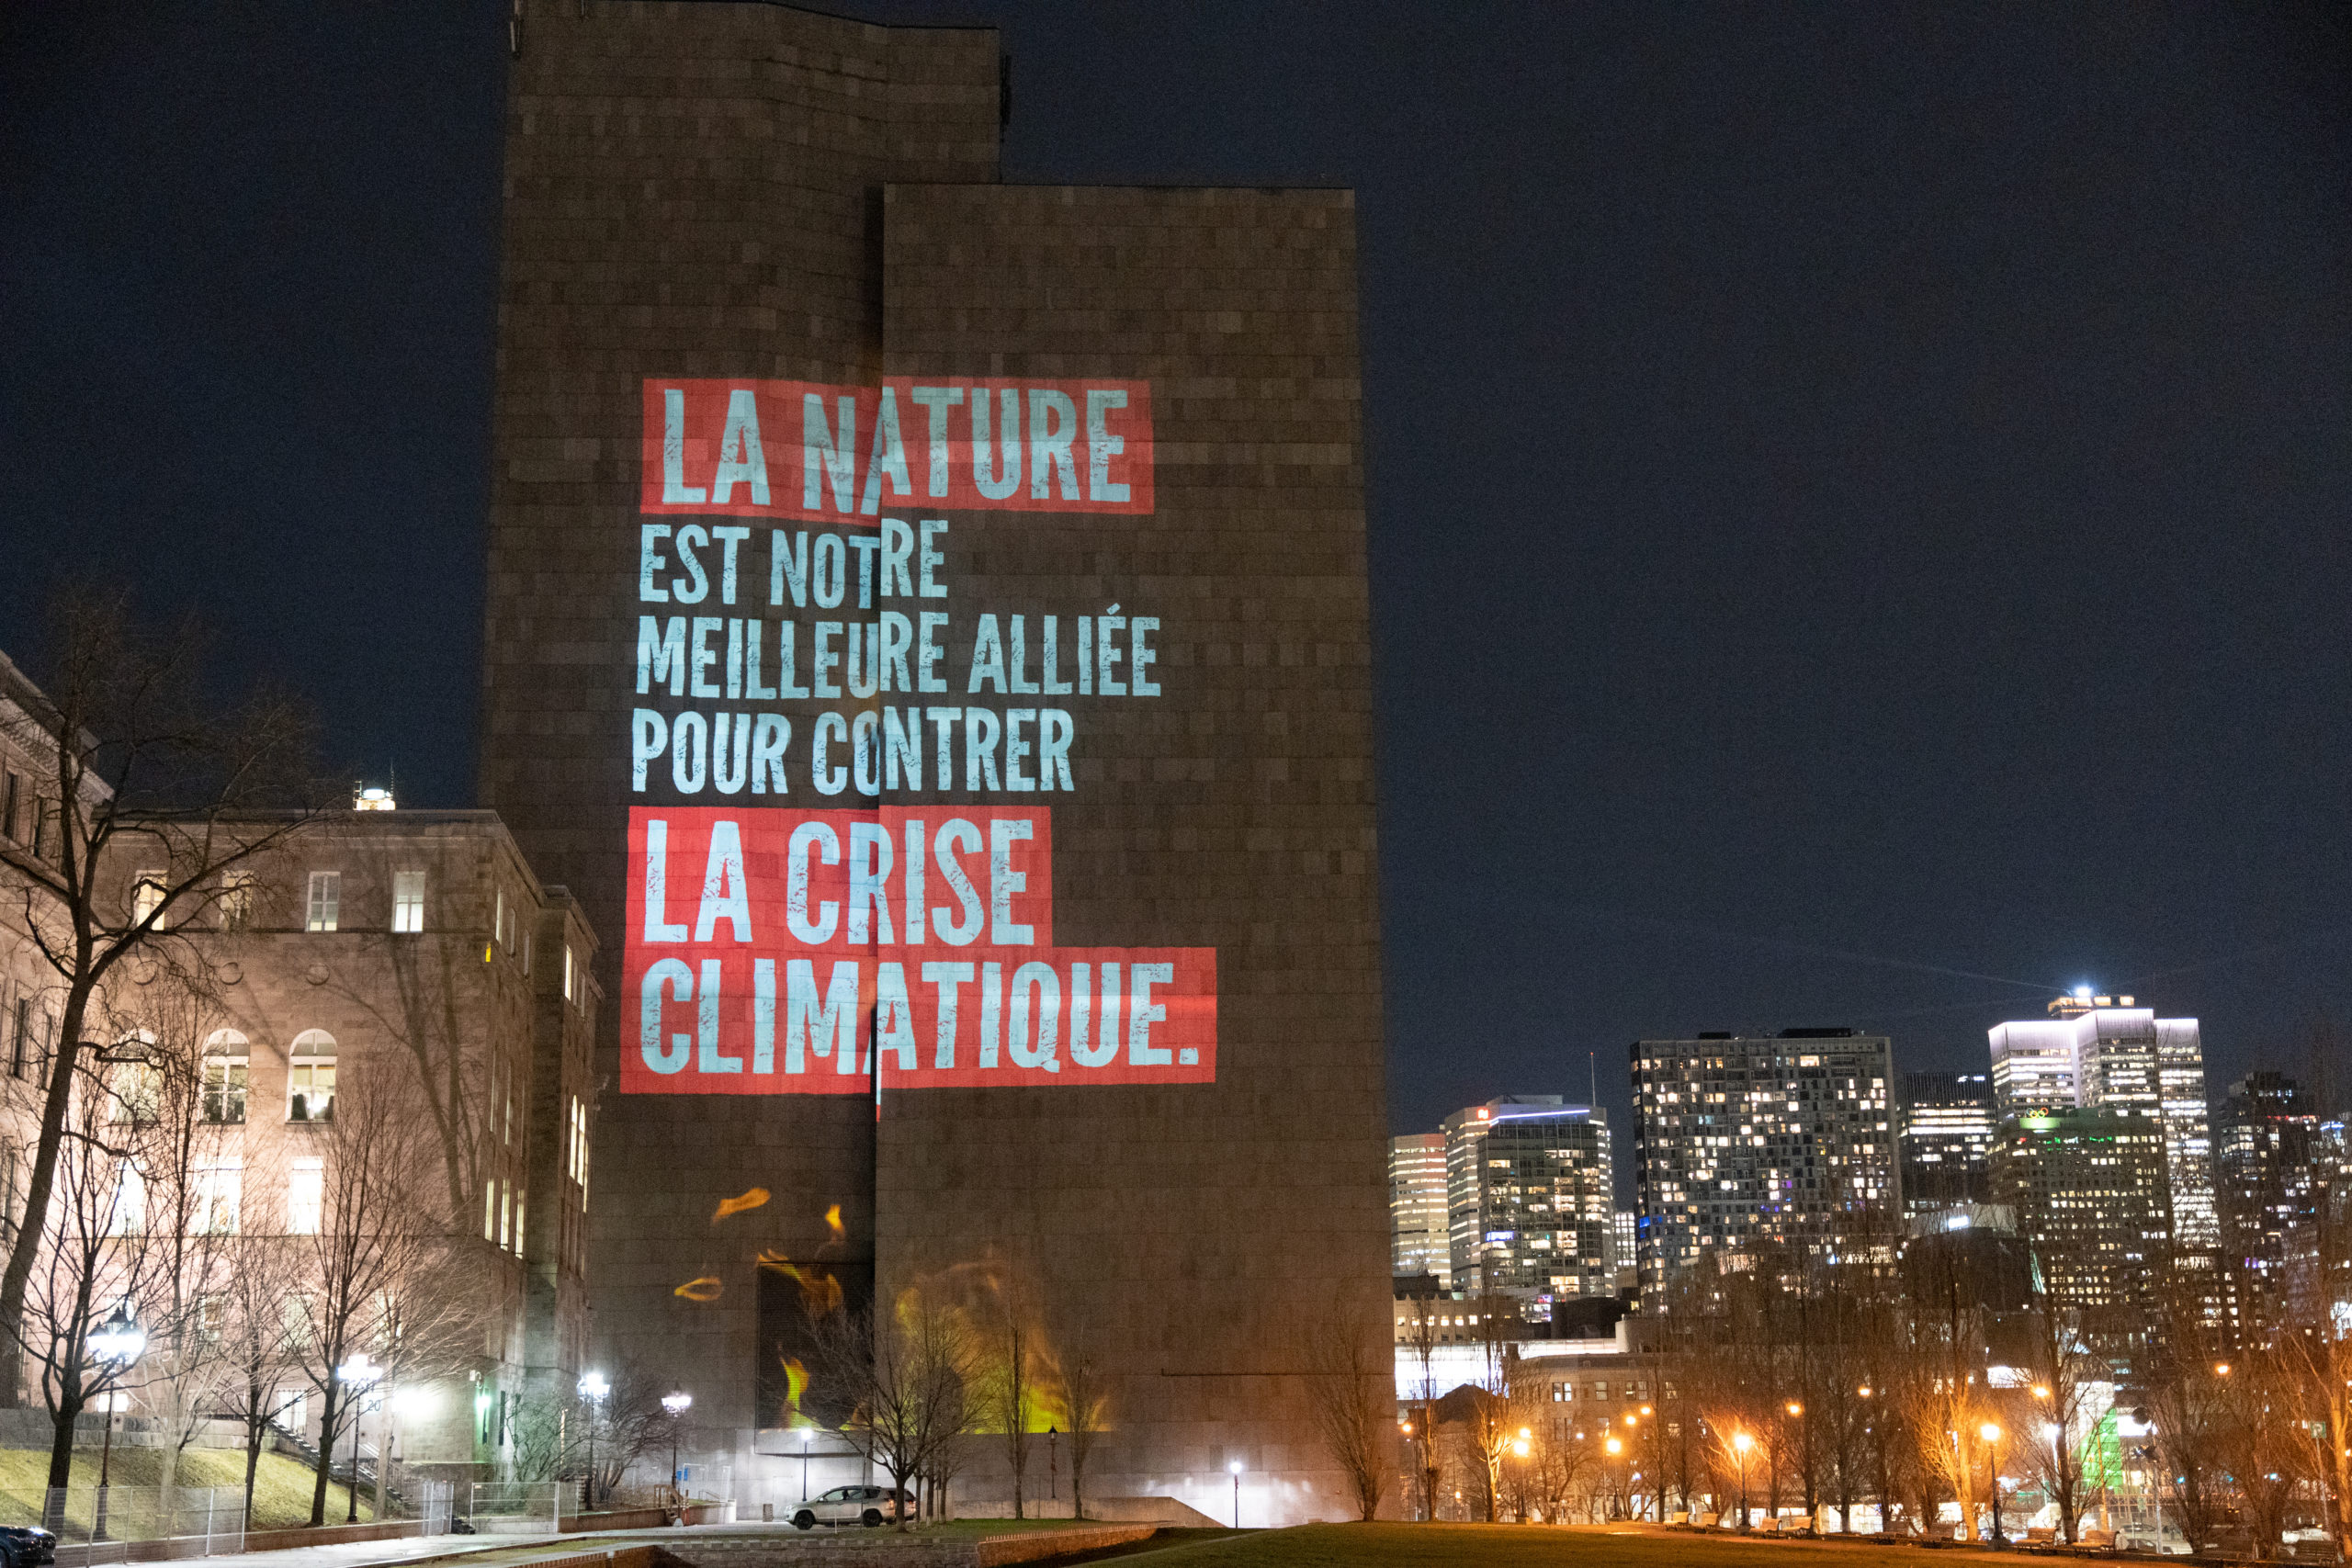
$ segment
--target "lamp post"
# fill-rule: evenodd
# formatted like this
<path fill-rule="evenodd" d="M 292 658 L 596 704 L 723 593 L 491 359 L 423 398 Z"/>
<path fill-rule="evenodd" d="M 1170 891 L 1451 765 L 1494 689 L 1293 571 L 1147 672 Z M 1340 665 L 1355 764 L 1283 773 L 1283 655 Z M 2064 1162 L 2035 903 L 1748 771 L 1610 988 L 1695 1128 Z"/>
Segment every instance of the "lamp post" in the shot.
<path fill-rule="evenodd" d="M 374 1367 L 365 1351 L 355 1351 L 334 1372 L 339 1386 L 348 1391 L 347 1404 L 351 1416 L 352 1452 L 349 1484 L 347 1490 L 346 1523 L 356 1522 L 356 1499 L 359 1482 L 359 1421 L 361 1411 L 359 1401 L 365 1391 L 381 1376 L 381 1370 Z"/>
<path fill-rule="evenodd" d="M 663 1395 L 662 1404 L 670 1419 L 672 1441 L 672 1462 L 670 1473 L 670 1486 L 683 1503 L 684 1494 L 680 1482 L 678 1457 L 681 1419 L 693 1404 L 692 1395 L 681 1389 Z"/>
<path fill-rule="evenodd" d="M 610 1393 L 610 1385 L 601 1373 L 590 1369 L 582 1373 L 577 1383 L 577 1391 L 587 1406 L 588 1446 L 586 1473 L 582 1483 L 582 1506 L 583 1512 L 594 1510 L 594 1503 L 595 1464 L 595 1446 L 597 1403 Z"/>
<path fill-rule="evenodd" d="M 1753 1442 L 1752 1436 L 1744 1431 L 1734 1434 L 1732 1441 L 1737 1459 L 1740 1492 L 1740 1506 L 1739 1529 L 1744 1532 L 1749 1529 L 1746 1465 L 1747 1453 Z"/>
<path fill-rule="evenodd" d="M 808 1496 L 810 1446 L 813 1437 L 813 1427 L 804 1427 L 799 1430 L 802 1449 L 803 1476 L 802 1501 L 807 1501 Z"/>
<path fill-rule="evenodd" d="M 1980 1436 L 1986 1444 L 1988 1482 L 1992 1511 L 1992 1543 L 1996 1549 L 2004 1543 L 1996 1446 L 2003 1431 L 1996 1423 L 1986 1422 L 1980 1428 Z"/>
<path fill-rule="evenodd" d="M 103 1370 L 100 1381 L 109 1383 L 136 1362 L 145 1348 L 146 1334 L 130 1312 L 126 1299 L 87 1340 L 88 1350 Z M 105 1540 L 110 1489 L 110 1448 L 116 1411 L 116 1391 L 109 1385 L 104 1393 L 106 1425 L 102 1451 L 101 1479 L 94 1516 L 93 1540 Z"/>
<path fill-rule="evenodd" d="M 1238 1459 L 1229 1461 L 1228 1469 L 1232 1476 L 1233 1495 L 1234 1527 L 1237 1530 L 1240 1528 L 1240 1514 L 1239 1483 L 1243 1469 L 1242 1463 Z"/>
<path fill-rule="evenodd" d="M 1049 1441 L 1049 1497 L 1057 1501 L 1057 1425 L 1049 1425 L 1048 1438 Z"/>

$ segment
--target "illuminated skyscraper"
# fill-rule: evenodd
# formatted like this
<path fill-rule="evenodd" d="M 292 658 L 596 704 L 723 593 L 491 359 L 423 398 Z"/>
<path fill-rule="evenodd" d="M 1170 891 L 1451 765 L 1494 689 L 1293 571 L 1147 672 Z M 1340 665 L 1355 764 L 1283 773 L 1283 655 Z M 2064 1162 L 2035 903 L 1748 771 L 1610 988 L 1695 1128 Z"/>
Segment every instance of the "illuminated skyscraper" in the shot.
<path fill-rule="evenodd" d="M 1613 1169 L 1605 1112 L 1553 1096 L 1511 1096 L 1459 1111 L 1444 1121 L 1453 1280 L 1457 1290 L 1520 1295 L 1533 1301 L 1612 1294 Z"/>
<path fill-rule="evenodd" d="M 1989 1075 L 1931 1071 L 1905 1073 L 1898 1117 L 1903 1209 L 1906 1215 L 1927 1214 L 1958 1206 L 1989 1202 L 1989 1179 L 1986 1161 L 1996 1127 Z"/>
<path fill-rule="evenodd" d="M 1893 1262 L 1896 1164 L 1891 1110 L 1891 1044 L 1887 1037 L 1844 1029 L 1800 1030 L 1763 1038 L 1706 1033 L 1692 1039 L 1639 1041 L 1630 1050 L 1636 1113 L 1640 1286 L 1644 1301 L 1662 1300 L 1662 1287 L 1675 1273 L 1710 1255 L 1724 1268 L 1743 1268 L 1760 1247 L 1783 1247 L 1808 1258 L 1852 1259 L 1865 1251 Z"/>
<path fill-rule="evenodd" d="M 1994 1201 L 2012 1211 L 2018 1232 L 2031 1247 L 2044 1292 L 2052 1299 L 2080 1312 L 2085 1330 L 2108 1350 L 2128 1349 L 2155 1325 L 2148 1294 L 2153 1271 L 2166 1253 L 2172 1229 L 2164 1129 L 2157 1116 L 2143 1109 L 2056 1107 L 2006 1119 L 1991 1156 Z"/>
<path fill-rule="evenodd" d="M 1396 1275 L 1435 1275 L 1442 1288 L 1450 1289 L 1452 1277 L 1448 1217 L 1446 1137 L 1444 1133 L 1409 1134 L 1392 1138 L 1389 1168 L 1392 1224 L 1392 1269 Z"/>
<path fill-rule="evenodd" d="M 2047 1020 L 2004 1022 L 1989 1031 L 1993 1084 L 1998 1112 L 2005 1117 L 2045 1109 L 2109 1107 L 2143 1111 L 2162 1121 L 2176 1241 L 2186 1248 L 2212 1248 L 2220 1235 L 2213 1198 L 2212 1162 L 2199 1025 L 2194 1019 L 2159 1019 L 2128 996 L 2111 998 L 2078 992 L 2052 1001 Z"/>
<path fill-rule="evenodd" d="M 2324 1209 L 2345 1190 L 2346 1147 L 2344 1124 L 2320 1117 L 2310 1095 L 2293 1079 L 2267 1070 L 2250 1075 L 2229 1087 L 2216 1141 L 2224 1260 L 2233 1275 L 2242 1322 L 2249 1327 L 2270 1329 L 2312 1303 L 2319 1285 Z"/>

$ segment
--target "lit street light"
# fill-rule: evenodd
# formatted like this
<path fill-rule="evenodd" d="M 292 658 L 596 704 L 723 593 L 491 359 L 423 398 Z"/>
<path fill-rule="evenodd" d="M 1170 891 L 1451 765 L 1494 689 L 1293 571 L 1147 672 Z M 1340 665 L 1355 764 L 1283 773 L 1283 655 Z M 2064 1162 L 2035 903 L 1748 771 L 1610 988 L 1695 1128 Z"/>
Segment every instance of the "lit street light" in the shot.
<path fill-rule="evenodd" d="M 1239 1483 L 1243 1469 L 1242 1462 L 1238 1459 L 1229 1462 L 1228 1469 L 1232 1475 L 1233 1495 L 1234 1527 L 1237 1530 L 1240 1528 Z"/>
<path fill-rule="evenodd" d="M 662 1396 L 662 1403 L 670 1418 L 672 1440 L 672 1461 L 670 1482 L 673 1491 L 683 1503 L 684 1495 L 679 1479 L 678 1448 L 681 1419 L 693 1404 L 692 1395 L 681 1389 Z"/>
<path fill-rule="evenodd" d="M 355 1351 L 335 1371 L 335 1382 L 348 1392 L 345 1404 L 350 1415 L 352 1438 L 351 1478 L 347 1492 L 346 1523 L 356 1522 L 356 1500 L 359 1483 L 359 1421 L 362 1408 L 359 1402 L 366 1390 L 382 1376 L 382 1371 L 373 1365 L 366 1351 Z M 322 1431 L 322 1444 L 327 1435 Z"/>
<path fill-rule="evenodd" d="M 130 1312 L 126 1299 L 86 1341 L 88 1350 L 101 1370 L 100 1382 L 109 1383 L 134 1364 L 145 1349 L 146 1334 Z M 100 1483 L 94 1517 L 93 1540 L 105 1540 L 110 1486 L 110 1452 L 118 1394 L 110 1385 L 103 1394 L 106 1424 Z"/>
<path fill-rule="evenodd" d="M 1740 1508 L 1739 1529 L 1744 1532 L 1749 1529 L 1746 1467 L 1747 1452 L 1753 1442 L 1751 1435 L 1744 1431 L 1733 1435 L 1732 1442 L 1737 1457 L 1740 1492 Z"/>
<path fill-rule="evenodd" d="M 2004 1543 L 2001 1501 L 1997 1471 L 1998 1460 L 1995 1448 L 2003 1434 L 1999 1425 L 1987 1421 L 1980 1428 L 1980 1435 L 1986 1445 L 1988 1482 L 1992 1510 L 1992 1542 L 1996 1549 Z"/>
<path fill-rule="evenodd" d="M 593 1510 L 594 1503 L 595 1462 L 595 1436 L 598 1402 L 610 1393 L 610 1384 L 600 1372 L 591 1370 L 582 1372 L 577 1383 L 577 1391 L 587 1404 L 588 1448 L 586 1473 L 582 1483 L 582 1507 L 583 1512 Z"/>
<path fill-rule="evenodd" d="M 800 1431 L 803 1464 L 803 1480 L 802 1501 L 807 1501 L 809 1494 L 809 1472 L 810 1444 L 813 1440 L 814 1427 L 803 1427 Z"/>

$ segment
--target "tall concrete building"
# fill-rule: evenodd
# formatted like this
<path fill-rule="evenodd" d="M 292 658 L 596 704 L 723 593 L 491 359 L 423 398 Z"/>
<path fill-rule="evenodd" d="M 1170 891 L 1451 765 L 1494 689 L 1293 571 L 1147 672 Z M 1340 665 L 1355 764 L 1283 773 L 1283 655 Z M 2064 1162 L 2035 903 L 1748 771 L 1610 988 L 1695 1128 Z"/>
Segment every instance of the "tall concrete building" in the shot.
<path fill-rule="evenodd" d="M 1893 1265 L 1899 1235 L 1890 1040 L 1848 1029 L 1792 1029 L 1767 1038 L 1708 1032 L 1688 1039 L 1638 1040 L 1629 1052 L 1635 1104 L 1640 1287 L 1644 1302 L 1664 1302 L 1664 1289 L 1679 1271 L 1711 1257 L 1721 1269 L 1745 1269 L 1767 1247 L 1802 1258 Z"/>
<path fill-rule="evenodd" d="M 890 28 L 776 5 L 520 1 L 510 68 L 480 787 L 539 865 L 615 932 L 598 976 L 615 998 L 592 1226 L 597 1338 L 694 1393 L 690 1451 L 730 1462 L 742 1502 L 797 1498 L 800 1431 L 846 1414 L 821 1381 L 802 1384 L 814 1314 L 915 1292 L 962 1314 L 1001 1352 L 1008 1316 L 1029 1324 L 1039 1439 L 1057 1420 L 1052 1369 L 1084 1359 L 1111 1386 L 1109 1426 L 1089 1461 L 1088 1496 L 1174 1496 L 1225 1515 L 1236 1464 L 1251 1524 L 1346 1513 L 1346 1483 L 1316 1440 L 1307 1389 L 1282 1372 L 1303 1302 L 1353 1309 L 1376 1353 L 1388 1233 L 1352 197 L 1344 190 L 1009 186 L 999 175 L 1005 63 L 989 28 Z M 983 1445 L 957 1486 L 969 1502 L 1009 1499 L 1001 1445 Z"/>
<path fill-rule="evenodd" d="M 2172 1222 L 2165 1131 L 2158 1117 L 2142 1109 L 2059 1107 L 2006 1119 L 1991 1159 L 1995 1203 L 2011 1212 L 2018 1235 L 2030 1245 L 2045 1294 L 2080 1313 L 2083 1326 L 2098 1344 L 2111 1351 L 2127 1350 L 2157 1327 L 2149 1290 L 2172 1242 Z"/>
<path fill-rule="evenodd" d="M 2159 1019 L 2129 996 L 2110 997 L 2079 991 L 2052 1000 L 2046 1019 L 2004 1022 L 1990 1030 L 1991 1071 L 1997 1110 L 2005 1117 L 2049 1108 L 2109 1107 L 2144 1111 L 2159 1118 L 2163 1128 L 2177 1244 L 2189 1249 L 2211 1249 L 2221 1239 L 2213 1196 L 2212 1156 L 2199 1026 L 2194 1019 Z"/>
<path fill-rule="evenodd" d="M 1926 1071 L 1902 1074 L 1898 1122 L 1902 1205 L 1905 1215 L 1917 1216 L 1989 1201 L 1988 1154 L 1996 1130 L 1989 1075 Z"/>
<path fill-rule="evenodd" d="M 1440 1133 L 1400 1135 L 1390 1140 L 1390 1201 L 1392 1230 L 1392 1271 L 1397 1275 L 1431 1275 L 1443 1289 L 1451 1289 L 1452 1277 L 1445 1134 Z"/>
<path fill-rule="evenodd" d="M 1516 1295 L 1534 1308 L 1565 1299 L 1613 1294 L 1613 1165 L 1605 1112 L 1554 1096 L 1510 1096 L 1458 1111 L 1444 1121 L 1452 1273 L 1456 1288 L 1476 1294 Z"/>

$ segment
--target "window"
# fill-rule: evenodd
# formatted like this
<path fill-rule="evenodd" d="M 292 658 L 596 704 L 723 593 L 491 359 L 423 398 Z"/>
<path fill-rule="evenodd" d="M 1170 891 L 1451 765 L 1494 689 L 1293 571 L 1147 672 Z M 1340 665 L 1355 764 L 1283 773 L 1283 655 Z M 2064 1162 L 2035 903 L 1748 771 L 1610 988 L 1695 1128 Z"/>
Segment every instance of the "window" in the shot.
<path fill-rule="evenodd" d="M 154 927 L 161 930 L 164 923 L 161 912 L 164 900 L 164 880 L 167 874 L 159 869 L 139 871 L 135 874 L 130 908 L 133 924 L 144 924 L 153 918 Z"/>
<path fill-rule="evenodd" d="M 298 1235 L 313 1235 L 321 1234 L 323 1204 L 323 1160 L 317 1156 L 297 1156 L 289 1164 L 287 1205 L 287 1234 Z"/>
<path fill-rule="evenodd" d="M 496 1241 L 496 1217 L 498 1210 L 498 1180 L 493 1177 L 487 1180 L 485 1186 L 484 1236 L 486 1241 Z"/>
<path fill-rule="evenodd" d="M 160 1117 L 164 1084 L 159 1067 L 143 1058 L 113 1062 L 108 1080 L 113 1100 L 111 1119 L 116 1124 L 151 1124 Z M 141 1043 L 130 1043 L 117 1049 L 125 1052 L 140 1050 Z"/>
<path fill-rule="evenodd" d="M 204 1122 L 216 1124 L 241 1124 L 245 1122 L 249 1061 L 247 1038 L 232 1029 L 219 1030 L 208 1040 L 201 1060 L 201 1117 Z"/>
<path fill-rule="evenodd" d="M 135 1163 L 127 1159 L 119 1163 L 117 1185 L 109 1234 L 119 1235 L 136 1235 L 144 1234 L 146 1218 L 146 1196 L 144 1180 Z"/>
<path fill-rule="evenodd" d="M 525 1251 L 525 1226 L 527 1195 L 527 1190 L 515 1194 L 514 1230 L 513 1250 L 517 1257 L 523 1256 Z"/>
<path fill-rule="evenodd" d="M 9 1062 L 9 1073 L 19 1079 L 27 1076 L 32 1025 L 32 1003 L 30 998 L 20 994 L 15 1002 L 12 1023 Z"/>
<path fill-rule="evenodd" d="M 421 933 L 424 928 L 424 906 L 425 874 L 423 871 L 395 872 L 391 931 L 396 933 Z"/>
<path fill-rule="evenodd" d="M 4 797 L 0 797 L 0 832 L 12 840 L 21 841 L 23 837 L 19 821 L 24 783 L 23 776 L 12 772 L 6 774 Z"/>
<path fill-rule="evenodd" d="M 241 1209 L 243 1157 L 232 1156 L 198 1163 L 194 1172 L 191 1235 L 234 1235 L 238 1232 Z"/>
<path fill-rule="evenodd" d="M 522 932 L 520 959 L 522 971 L 526 976 L 531 973 L 533 947 L 533 932 L 526 928 Z"/>
<path fill-rule="evenodd" d="M 501 947 L 509 946 L 506 923 L 507 914 L 503 887 L 494 891 L 493 939 Z"/>
<path fill-rule="evenodd" d="M 563 998 L 568 1002 L 577 1002 L 577 991 L 574 953 L 567 943 L 564 950 L 563 987 Z"/>
<path fill-rule="evenodd" d="M 198 1329 L 201 1339 L 208 1343 L 217 1343 L 220 1339 L 226 1321 L 226 1298 L 218 1294 L 209 1294 L 199 1298 L 198 1303 Z"/>
<path fill-rule="evenodd" d="M 311 872 L 309 877 L 306 922 L 306 930 L 312 932 L 331 932 L 337 930 L 340 897 L 340 873 L 331 872 Z"/>
<path fill-rule="evenodd" d="M 336 1043 L 331 1034 L 314 1028 L 297 1036 L 289 1050 L 288 1122 L 321 1122 L 332 1120 L 334 1096 Z"/>
<path fill-rule="evenodd" d="M 15 1143 L 0 1143 L 0 1239 L 13 1240 L 16 1229 L 15 1212 L 18 1152 Z"/>
<path fill-rule="evenodd" d="M 221 929 L 233 931 L 244 930 L 251 920 L 253 909 L 254 874 L 247 872 L 230 872 L 224 877 L 218 909 Z"/>

